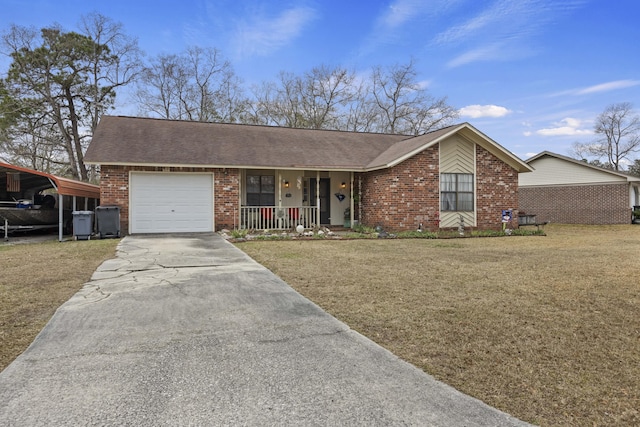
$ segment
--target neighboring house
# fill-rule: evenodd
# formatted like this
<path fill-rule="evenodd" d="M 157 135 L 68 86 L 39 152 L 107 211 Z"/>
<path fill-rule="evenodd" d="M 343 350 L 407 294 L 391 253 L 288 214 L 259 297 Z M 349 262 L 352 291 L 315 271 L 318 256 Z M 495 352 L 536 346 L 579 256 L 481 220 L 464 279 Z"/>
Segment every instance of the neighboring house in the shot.
<path fill-rule="evenodd" d="M 525 161 L 535 170 L 531 173 L 519 175 L 519 201 L 520 213 L 535 215 L 538 222 L 549 221 L 557 223 L 580 224 L 629 224 L 631 220 L 631 212 L 634 205 L 640 205 L 640 178 L 623 173 L 594 166 L 582 161 L 545 151 Z"/>
<path fill-rule="evenodd" d="M 415 137 L 411 136 L 166 120 L 145 118 L 105 116 L 99 123 L 85 157 L 87 163 L 101 166 L 101 204 L 120 206 L 122 230 L 130 233 L 203 232 L 237 228 L 286 229 L 301 224 L 307 227 L 353 225 L 355 221 L 371 226 L 381 226 L 390 231 L 428 229 L 458 227 L 461 217 L 467 227 L 486 229 L 500 227 L 501 210 L 518 208 L 518 173 L 532 171 L 527 164 L 467 123 L 456 125 Z"/>

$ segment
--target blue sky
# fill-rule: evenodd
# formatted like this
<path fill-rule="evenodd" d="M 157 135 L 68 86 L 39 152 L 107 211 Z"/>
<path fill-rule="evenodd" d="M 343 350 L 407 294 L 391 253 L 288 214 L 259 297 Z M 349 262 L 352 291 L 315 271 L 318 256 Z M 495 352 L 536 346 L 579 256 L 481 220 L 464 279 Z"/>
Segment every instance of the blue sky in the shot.
<path fill-rule="evenodd" d="M 640 3 L 636 0 L 483 0 L 199 0 L 165 1 L 112 0 L 98 3 L 75 0 L 0 0 L 0 31 L 6 31 L 11 24 L 40 28 L 57 22 L 68 30 L 76 30 L 81 15 L 96 11 L 123 24 L 126 33 L 138 38 L 140 47 L 149 55 L 180 52 L 189 46 L 216 47 L 229 59 L 246 86 L 275 78 L 280 70 L 302 73 L 318 65 L 338 65 L 366 74 L 374 64 L 385 66 L 414 60 L 422 82 L 435 97 L 448 96 L 448 102 L 460 110 L 460 121 L 467 121 L 523 159 L 545 150 L 567 155 L 573 141 L 586 142 L 593 140 L 592 128 L 596 116 L 612 103 L 631 102 L 640 112 Z M 0 73 L 5 73 L 8 63 L 6 58 L 0 58 Z M 115 113 L 130 114 L 125 104 Z"/>

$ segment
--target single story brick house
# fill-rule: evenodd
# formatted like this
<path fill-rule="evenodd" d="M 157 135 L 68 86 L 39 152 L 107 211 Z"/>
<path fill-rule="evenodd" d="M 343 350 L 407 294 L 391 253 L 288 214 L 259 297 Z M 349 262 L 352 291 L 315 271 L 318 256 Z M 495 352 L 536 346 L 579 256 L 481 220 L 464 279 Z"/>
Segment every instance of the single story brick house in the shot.
<path fill-rule="evenodd" d="M 634 205 L 640 205 L 640 178 L 591 165 L 585 162 L 545 151 L 525 161 L 535 170 L 531 173 L 519 175 L 519 201 L 520 213 L 535 214 L 538 222 L 549 221 L 557 223 L 578 224 L 630 224 L 632 219 L 631 212 Z"/>
<path fill-rule="evenodd" d="M 99 123 L 85 157 L 86 163 L 100 166 L 101 204 L 120 206 L 122 231 L 130 233 L 209 232 L 224 229 L 285 229 L 303 226 L 351 226 L 357 221 L 368 226 L 381 226 L 390 231 L 457 227 L 462 217 L 467 228 L 492 229 L 501 227 L 501 210 L 518 210 L 518 174 L 531 171 L 531 167 L 468 123 L 459 124 L 418 136 L 413 136 L 286 128 L 265 126 L 198 122 L 115 116 L 105 116 Z"/>

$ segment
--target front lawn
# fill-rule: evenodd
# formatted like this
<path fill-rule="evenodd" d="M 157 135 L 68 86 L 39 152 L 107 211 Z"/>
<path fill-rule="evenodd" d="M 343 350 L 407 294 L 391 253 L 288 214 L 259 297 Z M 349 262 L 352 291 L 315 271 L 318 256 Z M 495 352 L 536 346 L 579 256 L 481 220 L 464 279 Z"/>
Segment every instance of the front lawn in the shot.
<path fill-rule="evenodd" d="M 0 371 L 25 350 L 48 321 L 58 307 L 76 293 L 90 277 L 103 260 L 114 257 L 116 245 L 120 240 L 106 240 L 75 241 L 63 242 L 51 241 L 43 243 L 14 244 L 0 243 Z"/>
<path fill-rule="evenodd" d="M 237 246 L 280 276 L 298 291 L 356 330 L 439 379 L 523 420 L 542 425 L 640 425 L 640 226 L 573 226 L 549 225 L 545 230 L 547 236 L 430 240 L 426 239 L 244 242 Z"/>

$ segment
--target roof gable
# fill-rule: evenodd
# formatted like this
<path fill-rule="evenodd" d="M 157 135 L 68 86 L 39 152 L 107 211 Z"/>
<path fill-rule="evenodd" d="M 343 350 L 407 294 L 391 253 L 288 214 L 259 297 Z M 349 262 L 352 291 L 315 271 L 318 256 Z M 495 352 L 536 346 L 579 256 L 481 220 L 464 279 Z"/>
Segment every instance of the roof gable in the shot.
<path fill-rule="evenodd" d="M 473 143 L 478 144 L 520 173 L 527 172 L 531 172 L 532 168 L 512 153 L 468 123 L 459 124 L 447 127 L 402 141 L 396 143 L 383 152 L 367 165 L 367 169 L 379 169 L 393 166 L 444 140 L 453 136 L 458 135 Z"/>
<path fill-rule="evenodd" d="M 487 149 L 520 172 L 530 171 L 529 166 L 467 123 L 448 127 L 416 137 L 403 135 L 349 132 L 328 130 L 314 130 L 250 125 L 197 122 L 115 116 L 104 116 L 98 126 L 85 156 L 86 162 L 90 164 L 221 167 L 299 169 L 364 171 L 391 167 L 411 157 L 447 137 L 459 132 Z"/>
<path fill-rule="evenodd" d="M 640 182 L 640 178 L 626 174 L 591 165 L 583 161 L 578 160 L 547 151 L 545 151 L 525 161 L 534 168 L 534 172 L 525 176 L 519 176 L 519 186 L 552 185 L 578 185 L 602 183 Z"/>

